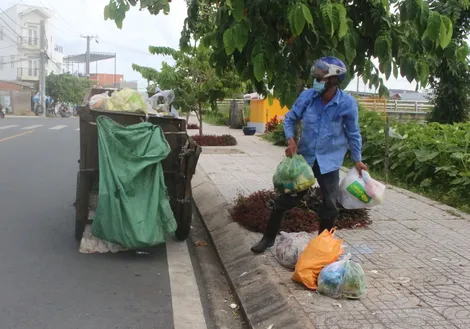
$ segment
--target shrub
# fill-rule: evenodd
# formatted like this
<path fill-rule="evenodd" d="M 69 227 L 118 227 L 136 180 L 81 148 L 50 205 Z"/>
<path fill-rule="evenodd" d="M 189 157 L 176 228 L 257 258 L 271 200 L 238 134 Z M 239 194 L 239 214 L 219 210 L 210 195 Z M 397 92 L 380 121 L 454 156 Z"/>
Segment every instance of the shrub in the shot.
<path fill-rule="evenodd" d="M 190 123 L 191 124 L 187 124 L 187 128 L 188 130 L 192 130 L 199 129 L 199 125 L 198 124 Z"/>
<path fill-rule="evenodd" d="M 237 145 L 237 140 L 231 135 L 223 135 L 219 136 L 215 135 L 197 135 L 192 137 L 195 142 L 200 146 L 233 146 Z"/>
<path fill-rule="evenodd" d="M 274 130 L 263 135 L 262 138 L 269 141 L 275 145 L 282 146 L 287 146 L 287 141 L 285 137 L 284 130 L 284 125 L 282 120 L 281 120 Z"/>
<path fill-rule="evenodd" d="M 393 180 L 417 189 L 434 198 L 456 206 L 461 206 L 465 209 L 470 202 L 470 170 L 467 165 L 470 161 L 470 123 L 464 123 L 451 125 L 435 123 L 423 124 L 411 122 L 406 123 L 392 122 L 390 127 L 404 138 L 389 138 L 389 153 L 390 175 Z M 360 115 L 360 123 L 363 140 L 363 160 L 368 163 L 372 170 L 380 173 L 384 172 L 385 139 L 384 132 L 384 120 L 378 113 L 363 111 Z"/>
<path fill-rule="evenodd" d="M 276 194 L 273 190 L 262 190 L 245 197 L 239 195 L 230 211 L 233 220 L 250 231 L 262 233 L 265 231 L 274 202 Z M 281 224 L 281 230 L 288 232 L 298 232 L 302 231 L 309 232 L 316 232 L 319 227 L 318 217 L 315 211 L 321 203 L 321 198 L 319 188 L 314 188 L 305 198 L 299 207 L 293 209 L 287 213 L 285 218 Z M 368 226 L 371 222 L 367 210 L 347 210 L 341 207 L 339 217 L 337 224 L 338 229 L 361 227 Z"/>
<path fill-rule="evenodd" d="M 266 125 L 265 133 L 270 133 L 276 130 L 280 123 L 281 122 L 277 119 L 277 115 L 275 115 Z"/>
<path fill-rule="evenodd" d="M 224 112 L 218 111 L 220 112 L 212 111 L 207 111 L 203 116 L 203 121 L 209 124 L 214 125 L 221 126 L 225 126 L 227 125 L 229 120 L 229 116 L 228 112 L 222 111 Z"/>

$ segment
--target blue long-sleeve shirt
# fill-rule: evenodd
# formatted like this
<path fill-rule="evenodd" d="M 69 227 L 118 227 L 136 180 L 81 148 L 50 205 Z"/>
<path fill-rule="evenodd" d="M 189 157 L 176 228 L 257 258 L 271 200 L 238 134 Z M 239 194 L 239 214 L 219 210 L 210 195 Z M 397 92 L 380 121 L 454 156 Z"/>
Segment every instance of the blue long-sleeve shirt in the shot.
<path fill-rule="evenodd" d="M 358 120 L 358 108 L 357 101 L 351 96 L 338 89 L 334 97 L 329 103 L 325 104 L 318 93 L 312 89 L 308 89 L 301 93 L 291 109 L 287 114 L 284 121 L 284 131 L 287 139 L 295 137 L 296 123 L 301 120 L 303 121 L 303 127 L 301 137 L 298 146 L 298 153 L 304 156 L 307 162 L 312 166 L 316 160 L 320 168 L 321 173 L 324 174 L 337 170 L 341 167 L 344 161 L 344 157 L 349 147 L 351 151 L 352 161 L 357 162 L 362 161 L 361 157 L 362 141 Z"/>

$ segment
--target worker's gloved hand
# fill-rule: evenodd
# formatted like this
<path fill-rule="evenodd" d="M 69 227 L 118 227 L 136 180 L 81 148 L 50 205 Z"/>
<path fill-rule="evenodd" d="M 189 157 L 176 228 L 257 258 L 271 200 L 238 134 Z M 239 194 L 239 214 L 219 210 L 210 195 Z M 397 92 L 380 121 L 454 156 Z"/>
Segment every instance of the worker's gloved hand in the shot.
<path fill-rule="evenodd" d="M 288 146 L 285 151 L 286 156 L 291 158 L 292 157 L 297 153 L 297 145 L 294 139 L 290 139 L 288 142 Z"/>

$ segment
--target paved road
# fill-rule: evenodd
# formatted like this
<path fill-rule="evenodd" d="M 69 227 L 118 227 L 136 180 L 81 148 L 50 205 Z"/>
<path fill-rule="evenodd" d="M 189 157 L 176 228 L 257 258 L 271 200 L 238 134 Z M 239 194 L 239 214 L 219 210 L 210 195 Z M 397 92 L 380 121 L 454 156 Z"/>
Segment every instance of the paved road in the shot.
<path fill-rule="evenodd" d="M 78 245 L 73 236 L 75 186 L 78 167 L 79 139 L 77 119 L 8 118 L 0 121 L 0 207 L 1 211 L 0 250 L 0 328 L 53 329 L 99 329 L 123 328 L 147 329 L 188 328 L 203 329 L 213 327 L 208 302 L 201 302 L 200 295 L 209 294 L 201 279 L 201 270 L 194 272 L 191 260 L 198 262 L 197 255 L 188 252 L 187 243 L 172 242 L 158 248 L 156 253 L 146 256 L 130 253 L 98 255 L 78 253 Z"/>

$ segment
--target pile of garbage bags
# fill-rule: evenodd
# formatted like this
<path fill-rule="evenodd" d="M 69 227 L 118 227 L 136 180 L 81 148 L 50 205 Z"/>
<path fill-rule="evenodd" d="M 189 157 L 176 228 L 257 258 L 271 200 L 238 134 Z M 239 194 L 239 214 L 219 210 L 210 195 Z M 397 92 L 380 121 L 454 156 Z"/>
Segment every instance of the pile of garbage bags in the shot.
<path fill-rule="evenodd" d="M 334 238 L 334 229 L 330 231 L 326 230 L 316 237 L 312 239 L 305 245 L 305 241 L 309 234 L 304 232 L 298 233 L 281 233 L 281 238 L 276 246 L 276 259 L 283 265 L 290 268 L 295 261 L 294 272 L 292 276 L 293 280 L 303 285 L 310 290 L 315 290 L 322 294 L 334 298 L 338 298 L 359 299 L 366 291 L 366 281 L 365 274 L 360 264 L 352 261 L 350 253 L 342 259 L 338 260 L 341 255 L 344 251 L 342 247 L 343 240 Z"/>
<path fill-rule="evenodd" d="M 276 191 L 287 194 L 305 191 L 314 185 L 316 181 L 311 166 L 306 161 L 302 155 L 295 155 L 291 158 L 286 158 L 279 164 L 273 177 L 273 183 Z"/>
<path fill-rule="evenodd" d="M 175 99 L 175 95 L 173 90 L 160 91 L 149 98 L 147 93 L 142 93 L 131 89 L 125 88 L 118 91 L 114 91 L 110 96 L 108 91 L 92 96 L 89 101 L 89 105 L 90 109 L 101 109 L 109 111 L 131 112 L 138 113 L 143 113 L 147 115 L 161 116 L 168 115 L 179 117 L 178 113 L 171 105 Z"/>
<path fill-rule="evenodd" d="M 281 265 L 294 271 L 292 279 L 310 289 L 334 298 L 359 299 L 366 291 L 366 281 L 365 274 L 360 264 L 352 261 L 349 254 L 339 261 L 340 256 L 344 253 L 342 246 L 343 240 L 334 238 L 335 229 L 330 231 L 326 230 L 314 238 L 308 232 L 292 233 L 282 232 L 276 243 L 275 250 L 275 257 Z M 361 209 L 374 207 L 383 204 L 386 190 L 385 185 L 373 179 L 367 171 L 363 171 L 361 176 L 356 168 L 352 168 L 340 184 L 340 194 L 338 200 L 345 209 Z M 294 157 L 285 159 L 279 164 L 273 177 L 273 183 L 276 191 L 281 193 L 292 194 L 307 190 L 316 183 L 312 169 L 301 155 L 295 155 Z"/>

